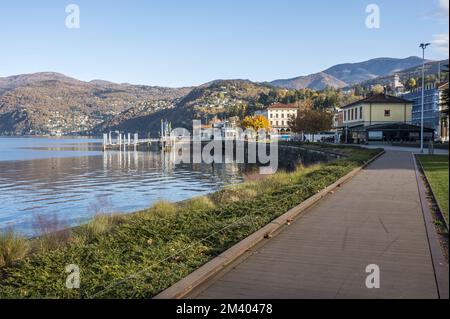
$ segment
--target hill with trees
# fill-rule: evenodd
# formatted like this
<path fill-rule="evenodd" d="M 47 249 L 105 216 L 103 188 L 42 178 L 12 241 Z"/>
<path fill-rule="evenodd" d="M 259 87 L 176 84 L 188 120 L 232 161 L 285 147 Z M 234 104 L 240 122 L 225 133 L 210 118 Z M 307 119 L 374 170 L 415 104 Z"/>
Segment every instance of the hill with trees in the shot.
<path fill-rule="evenodd" d="M 162 109 L 173 107 L 179 99 L 189 93 L 192 88 L 183 88 L 177 89 L 114 83 L 103 81 L 84 82 L 56 73 L 37 73 L 0 78 L 0 135 L 53 134 L 59 132 L 66 134 L 75 134 L 92 130 L 96 126 L 115 117 L 123 112 L 133 108 L 142 112 L 152 112 Z"/>

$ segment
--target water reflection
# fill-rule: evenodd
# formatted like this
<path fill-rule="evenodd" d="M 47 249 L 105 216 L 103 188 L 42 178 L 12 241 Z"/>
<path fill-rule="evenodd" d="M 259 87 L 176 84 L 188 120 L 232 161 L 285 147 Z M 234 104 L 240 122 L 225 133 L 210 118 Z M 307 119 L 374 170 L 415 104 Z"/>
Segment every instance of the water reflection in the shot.
<path fill-rule="evenodd" d="M 55 214 L 69 225 L 74 225 L 85 221 L 96 213 L 92 208 L 100 198 L 108 198 L 112 211 L 123 212 L 130 212 L 148 207 L 159 199 L 178 201 L 216 190 L 224 185 L 241 182 L 243 173 L 255 168 L 248 165 L 232 163 L 226 164 L 186 164 L 174 165 L 171 153 L 157 152 L 131 152 L 106 152 L 100 156 L 83 156 L 71 158 L 60 157 L 22 161 L 4 161 L 0 163 L 0 229 L 11 226 L 25 234 L 32 235 L 32 220 L 34 214 L 51 216 Z"/>
<path fill-rule="evenodd" d="M 85 222 L 97 213 L 99 209 L 114 212 L 127 213 L 146 208 L 158 200 L 178 201 L 214 191 L 226 185 L 238 183 L 244 180 L 245 174 L 253 176 L 259 172 L 257 164 L 237 164 L 232 157 L 215 164 L 194 164 L 186 163 L 175 165 L 175 152 L 157 152 L 115 151 L 101 152 L 101 141 L 90 139 L 74 139 L 0 138 L 0 231 L 10 227 L 29 236 L 34 235 L 32 225 L 37 216 L 56 217 L 68 227 Z M 302 150 L 280 149 L 280 169 L 287 169 L 295 167 L 295 163 L 301 162 L 305 165 L 331 159 L 326 154 Z"/>
<path fill-rule="evenodd" d="M 37 159 L 56 157 L 73 157 L 89 155 L 101 155 L 101 140 L 88 138 L 53 138 L 23 137 L 19 138 L 11 137 L 0 137 L 0 161 L 15 161 Z"/>

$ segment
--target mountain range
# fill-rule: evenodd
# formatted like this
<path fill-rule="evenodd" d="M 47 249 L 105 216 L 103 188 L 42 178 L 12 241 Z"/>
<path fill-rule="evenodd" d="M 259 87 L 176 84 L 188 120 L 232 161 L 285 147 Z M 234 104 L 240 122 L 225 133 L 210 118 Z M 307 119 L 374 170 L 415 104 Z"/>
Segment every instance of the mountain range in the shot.
<path fill-rule="evenodd" d="M 0 78 L 0 135 L 82 134 L 96 134 L 113 129 L 143 132 L 158 131 L 161 118 L 166 118 L 179 125 L 189 123 L 193 118 L 210 119 L 217 115 L 242 116 L 250 103 L 254 105 L 260 94 L 276 90 L 308 88 L 314 90 L 321 90 L 327 87 L 342 88 L 361 83 L 369 84 L 382 83 L 389 80 L 388 76 L 398 72 L 404 78 L 416 73 L 423 60 L 417 57 L 410 57 L 405 59 L 380 58 L 358 63 L 340 64 L 318 73 L 291 79 L 260 83 L 255 83 L 248 80 L 217 80 L 195 87 L 176 88 L 112 83 L 104 80 L 82 81 L 71 78 L 62 74 L 49 72 L 19 75 Z M 433 72 L 437 67 L 437 63 L 430 62 L 429 72 Z"/>
<path fill-rule="evenodd" d="M 415 78 L 416 80 L 420 80 L 422 73 L 422 65 L 420 65 L 395 72 L 399 77 L 400 81 L 404 83 L 411 78 Z M 428 61 L 425 65 L 425 76 L 430 76 L 438 74 L 440 71 L 444 70 L 449 63 L 449 59 L 445 60 L 439 61 Z M 392 77 L 388 76 L 381 76 L 374 79 L 368 80 L 358 83 L 363 86 L 369 86 L 377 84 L 388 85 L 392 83 Z"/>
<path fill-rule="evenodd" d="M 276 80 L 269 83 L 275 86 L 290 89 L 297 89 L 308 88 L 316 90 L 322 90 L 326 87 L 342 88 L 380 77 L 388 76 L 405 69 L 416 67 L 422 64 L 422 58 L 412 56 L 404 59 L 388 58 L 378 58 L 358 63 L 349 63 L 336 65 L 319 73 L 287 79 Z"/>

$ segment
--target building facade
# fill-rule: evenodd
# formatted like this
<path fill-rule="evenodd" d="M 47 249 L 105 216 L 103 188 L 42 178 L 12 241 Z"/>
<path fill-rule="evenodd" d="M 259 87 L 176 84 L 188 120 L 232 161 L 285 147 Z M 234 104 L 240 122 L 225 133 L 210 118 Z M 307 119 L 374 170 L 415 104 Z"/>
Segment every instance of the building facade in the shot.
<path fill-rule="evenodd" d="M 440 138 L 440 101 L 441 101 L 440 97 L 441 93 L 440 92 L 439 87 L 434 84 L 430 84 L 425 86 L 424 95 L 424 110 L 423 114 L 424 122 L 424 127 L 429 128 L 434 130 L 436 137 Z M 420 126 L 421 124 L 422 95 L 422 89 L 418 88 L 408 93 L 402 95 L 402 97 L 413 102 L 412 111 L 412 124 Z"/>
<path fill-rule="evenodd" d="M 344 114 L 343 110 L 338 108 L 334 110 L 333 125 L 333 129 L 335 130 L 343 126 Z"/>
<path fill-rule="evenodd" d="M 270 123 L 272 129 L 277 133 L 281 135 L 286 134 L 290 134 L 291 132 L 289 125 L 289 121 L 296 118 L 298 113 L 298 106 L 293 104 L 284 104 L 276 103 L 267 108 L 265 115 L 268 119 Z"/>
<path fill-rule="evenodd" d="M 408 100 L 384 94 L 378 94 L 367 98 L 348 105 L 342 108 L 343 116 L 343 125 L 347 127 L 361 126 L 368 126 L 378 124 L 382 124 L 399 122 L 408 123 L 410 124 L 412 120 L 411 116 L 412 112 L 412 102 Z"/>
<path fill-rule="evenodd" d="M 342 108 L 343 120 L 341 128 L 341 135 L 346 143 L 365 143 L 371 141 L 414 141 L 417 137 L 417 126 L 411 125 L 412 119 L 412 102 L 405 99 L 385 94 L 377 94 L 348 105 Z"/>

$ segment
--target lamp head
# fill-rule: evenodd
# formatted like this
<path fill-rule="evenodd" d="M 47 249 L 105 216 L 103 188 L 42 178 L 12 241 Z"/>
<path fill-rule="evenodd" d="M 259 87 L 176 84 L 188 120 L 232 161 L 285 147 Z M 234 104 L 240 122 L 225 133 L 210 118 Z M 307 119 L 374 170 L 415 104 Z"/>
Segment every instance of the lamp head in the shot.
<path fill-rule="evenodd" d="M 421 43 L 420 46 L 422 49 L 426 49 L 431 43 Z"/>

